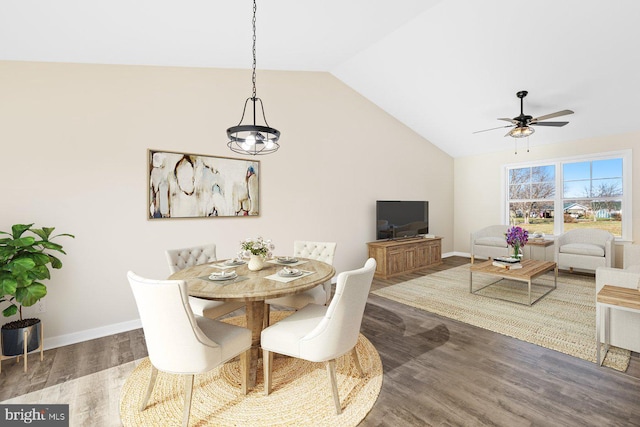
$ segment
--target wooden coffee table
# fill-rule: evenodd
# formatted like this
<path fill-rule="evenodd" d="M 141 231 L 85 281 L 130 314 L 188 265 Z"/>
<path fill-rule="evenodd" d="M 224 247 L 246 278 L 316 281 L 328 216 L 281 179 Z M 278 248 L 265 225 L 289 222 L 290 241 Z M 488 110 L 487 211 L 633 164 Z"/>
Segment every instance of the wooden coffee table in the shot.
<path fill-rule="evenodd" d="M 509 270 L 499 267 L 493 265 L 493 259 L 479 264 L 472 264 L 470 267 L 470 274 L 469 287 L 470 293 L 475 293 L 489 286 L 494 285 L 503 279 L 508 279 L 520 282 L 524 282 L 528 284 L 528 305 L 530 306 L 541 299 L 557 287 L 557 280 L 558 270 L 555 262 L 550 262 L 527 259 L 521 261 L 522 268 Z M 532 301 L 531 296 L 531 289 L 532 281 L 538 277 L 550 271 L 554 271 L 554 285 L 538 298 Z M 476 290 L 473 290 L 473 273 L 479 273 L 501 278 L 499 280 Z M 514 303 L 523 304 L 516 301 L 506 300 Z M 540 286 L 548 287 L 543 285 Z"/>

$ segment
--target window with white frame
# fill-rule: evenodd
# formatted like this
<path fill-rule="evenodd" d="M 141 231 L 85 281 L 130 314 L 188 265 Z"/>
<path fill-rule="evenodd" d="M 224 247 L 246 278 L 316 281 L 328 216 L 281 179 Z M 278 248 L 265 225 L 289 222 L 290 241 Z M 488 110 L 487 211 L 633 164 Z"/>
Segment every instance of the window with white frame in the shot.
<path fill-rule="evenodd" d="M 618 238 L 628 241 L 631 237 L 631 150 L 594 155 L 509 165 L 505 166 L 506 222 L 523 227 L 531 233 L 558 234 L 577 228 L 594 228 L 605 229 Z"/>

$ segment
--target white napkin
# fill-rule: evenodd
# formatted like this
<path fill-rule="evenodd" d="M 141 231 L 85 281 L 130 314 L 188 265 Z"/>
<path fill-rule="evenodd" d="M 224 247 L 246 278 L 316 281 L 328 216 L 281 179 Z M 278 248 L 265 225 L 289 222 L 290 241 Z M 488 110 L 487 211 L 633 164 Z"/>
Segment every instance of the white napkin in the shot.
<path fill-rule="evenodd" d="M 299 270 L 303 273 L 301 275 L 291 276 L 282 276 L 278 273 L 267 276 L 264 278 L 267 279 L 285 283 L 293 281 L 307 276 L 316 273 L 312 271 Z"/>
<path fill-rule="evenodd" d="M 281 270 L 283 275 L 293 275 L 298 273 L 300 271 L 297 269 L 291 269 L 287 267 L 285 267 Z"/>
<path fill-rule="evenodd" d="M 227 271 L 215 272 L 211 273 L 209 277 L 212 278 L 217 278 L 232 277 L 236 275 L 236 271 L 234 270 L 232 271 Z"/>

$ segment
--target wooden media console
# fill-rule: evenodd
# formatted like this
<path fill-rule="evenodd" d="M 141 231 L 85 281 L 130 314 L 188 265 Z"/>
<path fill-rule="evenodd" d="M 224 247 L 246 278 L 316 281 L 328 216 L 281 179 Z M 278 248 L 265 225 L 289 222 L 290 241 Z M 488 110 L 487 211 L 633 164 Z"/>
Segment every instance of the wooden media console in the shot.
<path fill-rule="evenodd" d="M 441 245 L 442 236 L 432 238 L 415 238 L 396 240 L 383 240 L 367 243 L 368 247 L 369 257 L 374 258 L 377 263 L 375 277 L 386 279 L 393 276 L 405 273 L 427 267 L 442 264 Z"/>

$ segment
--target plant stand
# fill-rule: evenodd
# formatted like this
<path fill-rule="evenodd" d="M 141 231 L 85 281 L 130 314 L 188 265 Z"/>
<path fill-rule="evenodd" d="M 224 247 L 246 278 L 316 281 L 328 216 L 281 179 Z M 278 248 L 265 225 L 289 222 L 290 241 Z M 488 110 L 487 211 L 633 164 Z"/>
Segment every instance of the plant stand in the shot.
<path fill-rule="evenodd" d="M 24 349 L 23 354 L 11 356 L 6 356 L 2 354 L 0 356 L 0 374 L 1 372 L 1 362 L 7 359 L 16 358 L 16 363 L 19 363 L 20 356 L 24 356 L 24 371 L 26 374 L 28 366 L 27 361 L 28 350 L 27 352 L 28 342 L 28 337 L 29 333 L 28 329 L 24 329 Z M 39 347 L 34 350 L 40 350 L 40 361 L 43 361 L 43 325 L 41 320 L 40 329 L 40 343 Z M 2 348 L 0 341 L 0 349 Z"/>

